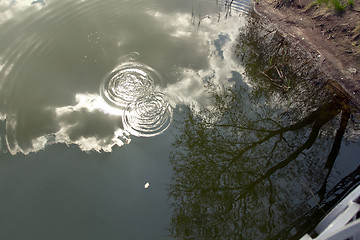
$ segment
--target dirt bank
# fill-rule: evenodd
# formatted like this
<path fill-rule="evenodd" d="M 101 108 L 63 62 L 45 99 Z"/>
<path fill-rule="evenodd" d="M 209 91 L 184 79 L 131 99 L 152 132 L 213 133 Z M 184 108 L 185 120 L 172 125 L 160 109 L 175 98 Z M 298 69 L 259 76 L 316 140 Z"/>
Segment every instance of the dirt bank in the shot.
<path fill-rule="evenodd" d="M 258 14 L 281 33 L 288 40 L 300 45 L 310 54 L 331 85 L 348 97 L 355 106 L 360 107 L 360 0 L 355 0 L 353 4 L 340 13 L 331 7 L 324 5 L 309 7 L 313 0 L 296 0 L 292 1 L 270 0 L 258 0 L 254 5 L 254 10 Z"/>

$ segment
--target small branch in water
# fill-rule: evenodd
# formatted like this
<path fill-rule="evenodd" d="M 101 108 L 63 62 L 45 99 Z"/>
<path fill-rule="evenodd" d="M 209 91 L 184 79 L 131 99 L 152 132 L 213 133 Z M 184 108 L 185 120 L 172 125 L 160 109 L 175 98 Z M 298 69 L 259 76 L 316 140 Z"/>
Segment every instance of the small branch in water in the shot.
<path fill-rule="evenodd" d="M 270 80 L 273 81 L 277 81 L 273 79 L 263 71 L 260 72 Z"/>
<path fill-rule="evenodd" d="M 320 210 L 324 213 L 326 212 L 322 209 L 322 208 L 318 200 L 310 188 L 306 185 L 300 180 L 301 184 L 306 188 L 307 188 L 310 193 L 312 196 L 314 200 L 318 206 Z"/>
<path fill-rule="evenodd" d="M 282 89 L 284 89 L 284 91 L 286 91 L 290 89 L 289 83 L 290 85 L 290 83 L 286 76 L 283 73 L 277 66 L 278 65 L 274 65 L 264 71 L 261 71 L 261 73 L 269 79 L 272 83 L 273 84 L 278 87 Z M 277 73 L 280 78 L 279 80 L 271 78 L 266 72 L 274 68 L 277 72 Z M 285 83 L 281 85 L 277 83 Z M 284 85 L 286 82 L 287 86 Z"/>
<path fill-rule="evenodd" d="M 283 79 L 284 77 L 283 73 L 281 72 L 283 71 L 279 71 L 279 70 L 275 64 L 275 68 L 279 76 L 279 77 Z"/>

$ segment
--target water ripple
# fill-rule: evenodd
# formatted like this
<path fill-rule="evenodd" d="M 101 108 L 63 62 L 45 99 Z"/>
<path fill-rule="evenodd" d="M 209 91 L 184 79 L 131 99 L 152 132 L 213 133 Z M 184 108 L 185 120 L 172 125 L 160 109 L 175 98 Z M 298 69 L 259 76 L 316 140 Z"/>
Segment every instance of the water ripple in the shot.
<path fill-rule="evenodd" d="M 129 104 L 125 112 L 124 110 L 123 122 L 125 129 L 133 135 L 137 136 L 146 137 L 150 137 L 161 134 L 163 132 L 169 127 L 172 121 L 172 109 L 169 103 L 165 99 L 163 94 L 159 92 L 155 92 L 153 93 L 139 98 L 134 102 Z"/>
<path fill-rule="evenodd" d="M 151 92 L 154 81 L 160 79 L 161 77 L 159 73 L 150 67 L 136 62 L 131 62 L 129 63 L 122 64 L 116 68 L 108 75 L 102 85 L 101 90 L 101 94 L 106 101 L 111 104 L 121 108 L 125 108 L 130 103 L 134 101 L 139 97 L 143 96 L 147 92 Z"/>
<path fill-rule="evenodd" d="M 172 109 L 164 94 L 155 90 L 154 83 L 162 78 L 157 71 L 146 65 L 136 62 L 127 62 L 116 67 L 105 79 L 100 89 L 101 95 L 106 102 L 113 106 L 123 110 L 123 124 L 126 131 L 135 136 L 148 137 L 154 136 L 162 133 L 168 128 L 172 121 Z"/>

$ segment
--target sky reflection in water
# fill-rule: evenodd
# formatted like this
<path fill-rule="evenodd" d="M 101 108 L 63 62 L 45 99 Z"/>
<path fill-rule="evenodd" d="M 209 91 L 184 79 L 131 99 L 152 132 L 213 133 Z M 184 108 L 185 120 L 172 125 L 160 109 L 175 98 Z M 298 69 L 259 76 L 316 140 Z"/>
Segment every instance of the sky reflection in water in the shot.
<path fill-rule="evenodd" d="M 266 42 L 245 40 L 249 45 L 237 46 L 244 32 L 238 30 L 247 21 L 233 12 L 234 17 L 223 18 L 230 13 L 221 12 L 225 1 L 159 0 L 148 1 L 138 0 L 129 1 L 107 0 L 62 1 L 48 0 L 45 6 L 24 1 L 0 1 L 0 16 L 0 144 L 2 154 L 0 184 L 2 221 L 0 235 L 25 237 L 57 236 L 67 239 L 130 239 L 167 239 L 171 237 L 202 239 L 265 239 L 279 239 L 290 232 L 295 223 L 307 222 L 307 215 L 320 212 L 310 192 L 315 193 L 324 205 L 330 206 L 328 200 L 340 197 L 344 190 L 340 184 L 354 184 L 354 178 L 344 178 L 347 174 L 359 176 L 359 164 L 349 153 L 359 153 L 358 144 L 350 141 L 358 139 L 359 134 L 343 104 L 319 83 L 315 86 L 294 77 L 287 82 L 277 82 L 277 88 L 259 69 L 274 77 L 277 73 L 275 67 L 267 70 L 270 61 L 266 57 L 273 54 L 273 48 Z M 257 36 L 256 23 L 254 29 L 248 28 L 249 38 Z M 289 63 L 276 66 L 287 75 L 286 68 Z M 264 46 L 256 50 L 254 42 Z M 122 83 L 120 75 L 130 80 Z M 150 138 L 139 138 L 135 136 L 154 136 Z"/>
<path fill-rule="evenodd" d="M 131 142 L 131 133 L 137 136 L 136 132 L 124 129 L 123 120 L 123 110 L 130 102 L 122 106 L 114 106 L 103 99 L 99 93 L 102 82 L 109 72 L 114 72 L 120 66 L 129 62 L 136 65 L 135 60 L 159 73 L 163 77 L 155 77 L 152 88 L 163 95 L 170 108 L 175 108 L 179 103 L 188 105 L 194 104 L 198 107 L 210 107 L 209 95 L 204 87 L 204 81 L 211 81 L 226 87 L 234 84 L 227 81 L 233 68 L 239 69 L 238 63 L 232 61 L 231 52 L 231 45 L 237 34 L 237 29 L 231 26 L 239 26 L 245 20 L 241 18 L 228 19 L 224 22 L 218 22 L 215 16 L 203 18 L 200 26 L 192 25 L 190 13 L 178 12 L 174 14 L 151 9 L 143 11 L 134 10 L 130 19 L 125 12 L 98 24 L 110 24 L 110 28 L 99 28 L 104 32 L 81 29 L 89 26 L 82 26 L 81 21 L 71 27 L 65 25 L 68 20 L 61 17 L 62 11 L 69 11 L 65 14 L 74 17 L 70 14 L 78 12 L 84 20 L 93 18 L 94 11 L 84 12 L 78 11 L 86 1 L 59 3 L 50 1 L 45 7 L 15 3 L 6 9 L 10 16 L 2 22 L 5 37 L 0 49 L 1 81 L 0 97 L 3 103 L 0 107 L 2 119 L 6 119 L 6 139 L 9 151 L 13 154 L 34 152 L 43 149 L 46 145 L 58 143 L 76 144 L 83 150 L 110 151 L 114 145 L 121 146 Z M 46 18 L 53 14 L 52 21 L 45 26 L 41 17 L 33 17 L 36 13 Z M 29 7 L 29 16 L 20 17 L 18 11 L 25 11 L 25 6 Z M 13 29 L 18 26 L 23 27 L 21 35 Z M 115 18 L 122 24 L 115 26 L 111 25 Z M 15 41 L 6 37 L 18 34 Z M 60 24 L 55 31 L 50 25 Z M 73 36 L 64 41 L 63 35 Z M 136 92 L 133 100 L 143 93 Z M 58 41 L 60 31 L 62 42 Z M 46 31 L 40 27 L 48 27 Z M 28 24 L 31 28 L 24 28 Z M 222 61 L 225 57 L 228 61 Z M 107 94 L 105 100 L 109 99 Z"/>

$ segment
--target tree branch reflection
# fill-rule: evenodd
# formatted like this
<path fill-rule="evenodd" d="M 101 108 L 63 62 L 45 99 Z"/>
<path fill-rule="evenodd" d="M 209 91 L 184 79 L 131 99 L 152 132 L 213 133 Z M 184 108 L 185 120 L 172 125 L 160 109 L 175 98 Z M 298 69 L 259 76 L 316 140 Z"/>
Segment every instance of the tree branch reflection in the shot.
<path fill-rule="evenodd" d="M 350 110 L 346 100 L 327 90 L 322 83 L 311 84 L 300 76 L 292 75 L 290 69 L 283 68 L 282 72 L 294 83 L 288 88 L 269 87 L 266 77 L 254 73 L 254 69 L 259 69 L 258 65 L 260 56 L 255 54 L 251 56 L 247 55 L 245 65 L 250 88 L 244 83 L 245 79 L 234 76 L 230 79 L 236 83 L 235 87 L 220 91 L 219 87 L 209 84 L 208 88 L 213 97 L 212 109 L 203 109 L 196 111 L 194 107 L 184 108 L 183 119 L 178 120 L 178 133 L 170 160 L 173 168 L 173 177 L 169 189 L 169 196 L 172 200 L 172 214 L 170 233 L 172 237 L 183 239 L 288 239 L 299 235 L 299 224 L 314 216 L 320 217 L 320 211 L 324 214 L 321 205 L 333 196 L 339 194 L 325 188 L 331 173 L 349 124 Z M 313 207 L 309 207 L 309 201 L 317 202 Z M 278 45 L 274 45 L 277 51 L 281 51 Z"/>
<path fill-rule="evenodd" d="M 309 197 L 310 193 L 304 193 L 304 189 L 299 189 L 299 183 L 304 181 L 318 187 L 325 186 L 333 164 L 337 156 L 347 123 L 349 114 L 342 106 L 337 98 L 320 106 L 296 122 L 287 126 L 285 122 L 275 117 L 273 121 L 269 121 L 268 116 L 251 118 L 251 116 L 262 116 L 259 112 L 248 112 L 245 116 L 243 109 L 239 108 L 237 103 L 241 102 L 236 94 L 230 102 L 210 111 L 205 110 L 194 114 L 190 107 L 187 111 L 185 120 L 179 130 L 180 134 L 176 137 L 175 150 L 171 157 L 171 162 L 174 172 L 173 180 L 170 189 L 170 197 L 174 200 L 171 232 L 174 237 L 202 239 L 262 239 L 266 236 L 271 239 L 295 215 L 286 211 L 290 205 L 298 206 L 292 202 L 280 202 L 293 194 L 297 194 L 300 200 Z M 332 130 L 328 123 L 336 121 L 338 115 L 342 115 L 340 125 L 333 140 L 324 136 L 329 134 Z M 213 112 L 220 114 L 222 118 L 214 117 Z M 297 182 L 297 186 L 287 186 L 293 182 Z M 327 176 L 323 175 L 324 167 L 327 171 Z M 228 100 L 229 96 L 224 97 Z"/>

